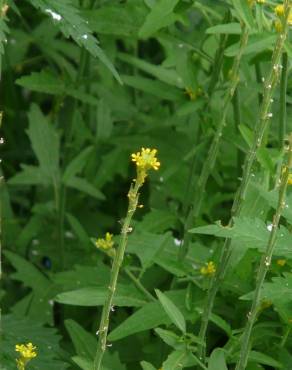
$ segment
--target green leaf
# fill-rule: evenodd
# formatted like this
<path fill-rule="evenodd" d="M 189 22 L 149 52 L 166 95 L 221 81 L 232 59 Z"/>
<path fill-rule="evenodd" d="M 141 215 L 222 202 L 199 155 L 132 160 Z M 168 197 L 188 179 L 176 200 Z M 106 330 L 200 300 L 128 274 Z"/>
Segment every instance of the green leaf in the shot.
<path fill-rule="evenodd" d="M 229 23 L 227 24 L 220 24 L 215 26 L 209 27 L 206 31 L 207 34 L 239 34 L 239 36 L 242 32 L 242 29 L 239 23 Z"/>
<path fill-rule="evenodd" d="M 82 370 L 93 370 L 93 361 L 91 361 L 85 358 L 78 356 L 73 356 L 72 359 Z M 109 370 L 106 368 L 104 368 L 104 370 Z"/>
<path fill-rule="evenodd" d="M 110 108 L 106 103 L 104 99 L 100 99 L 98 104 L 97 115 L 96 137 L 99 140 L 103 140 L 108 139 L 111 135 L 111 134 L 113 127 L 113 121 L 111 115 L 111 110 Z"/>
<path fill-rule="evenodd" d="M 89 146 L 79 153 L 67 166 L 64 172 L 62 179 L 63 183 L 65 184 L 76 175 L 80 173 L 86 164 L 89 156 L 93 151 L 93 146 Z"/>
<path fill-rule="evenodd" d="M 156 370 L 156 369 L 153 365 L 148 362 L 144 361 L 143 361 L 139 364 L 141 364 L 143 370 Z"/>
<path fill-rule="evenodd" d="M 73 176 L 70 177 L 70 178 L 66 180 L 66 185 L 69 187 L 73 188 L 91 196 L 99 200 L 104 200 L 105 198 L 104 194 L 98 189 L 93 185 L 91 184 L 84 178 Z"/>
<path fill-rule="evenodd" d="M 255 219 L 247 217 L 242 217 L 240 218 L 234 218 L 234 225 L 231 227 L 225 226 L 227 227 L 222 226 L 220 222 L 218 222 L 214 225 L 202 226 L 189 230 L 189 232 L 194 233 L 210 235 L 226 238 L 231 238 L 239 242 L 241 248 L 257 248 L 261 251 L 265 250 L 270 236 L 270 232 L 267 225 L 262 220 L 255 218 Z M 275 245 L 275 255 L 292 256 L 291 248 L 288 247 L 291 241 L 291 234 L 284 226 L 280 226 Z"/>
<path fill-rule="evenodd" d="M 56 329 L 54 328 L 44 326 L 36 320 L 25 317 L 19 317 L 19 315 L 14 315 L 11 314 L 2 316 L 2 338 L 0 355 L 1 365 L 1 369 L 16 369 L 15 360 L 15 344 L 32 342 L 37 347 L 38 351 L 37 357 L 33 359 L 31 364 L 27 367 L 34 370 L 38 369 L 47 370 L 57 369 L 62 370 L 68 369 L 68 364 L 64 359 L 68 355 L 63 349 L 63 357 L 60 356 L 61 349 L 59 343 L 61 338 Z"/>
<path fill-rule="evenodd" d="M 163 82 L 170 85 L 177 87 L 181 87 L 180 77 L 177 72 L 173 69 L 168 69 L 163 67 L 159 65 L 154 65 L 148 62 L 143 60 L 124 53 L 119 53 L 118 56 L 119 59 L 136 67 Z"/>
<path fill-rule="evenodd" d="M 49 185 L 51 182 L 51 180 L 47 173 L 41 168 L 40 167 L 32 166 L 21 164 L 21 171 L 17 173 L 11 178 L 8 180 L 8 184 L 13 185 Z"/>
<path fill-rule="evenodd" d="M 160 325 L 168 325 L 172 322 L 168 316 L 160 303 L 161 302 L 151 302 L 146 304 L 141 308 L 135 312 L 109 334 L 109 340 L 112 341 L 118 340 L 127 336 L 147 330 L 158 327 Z M 185 303 L 185 290 L 181 291 L 176 291 L 166 292 L 167 296 L 171 299 L 187 319 L 194 320 L 198 318 L 199 314 L 194 311 L 190 312 L 186 310 Z"/>
<path fill-rule="evenodd" d="M 91 30 L 88 26 L 85 19 L 81 15 L 78 8 L 75 7 L 72 0 L 62 0 L 62 3 L 58 0 L 29 0 L 31 4 L 42 11 L 46 15 L 51 17 L 55 25 L 61 30 L 65 37 L 70 37 L 80 46 L 85 48 L 93 57 L 97 57 L 111 72 L 116 79 L 121 83 L 122 82 L 118 74 L 111 61 L 107 57 L 103 50 L 99 47 L 97 39 L 93 35 Z"/>
<path fill-rule="evenodd" d="M 108 4 L 102 5 L 97 9 L 86 10 L 81 12 L 83 16 L 89 23 L 91 30 L 100 34 L 115 35 L 119 37 L 130 37 L 128 36 L 136 37 L 141 26 L 142 26 L 146 12 L 146 8 L 142 2 L 133 2 L 127 3 L 115 3 L 114 5 Z"/>
<path fill-rule="evenodd" d="M 155 291 L 159 300 L 165 311 L 173 323 L 184 333 L 186 332 L 186 324 L 185 319 L 182 313 L 176 305 L 167 296 L 157 289 Z"/>
<path fill-rule="evenodd" d="M 58 178 L 59 174 L 59 153 L 60 149 L 59 136 L 54 127 L 50 124 L 37 105 L 33 104 L 32 105 L 28 116 L 29 120 L 29 129 L 26 131 L 30 139 L 33 150 L 39 162 L 41 170 L 50 178 L 52 182 L 56 182 Z"/>
<path fill-rule="evenodd" d="M 32 289 L 31 293 L 23 298 L 23 300 L 18 302 L 18 304 L 24 303 L 26 315 L 38 322 L 53 324 L 53 313 L 52 298 L 56 295 L 57 287 L 36 267 L 30 262 L 18 255 L 9 251 L 4 251 L 5 256 L 11 263 L 17 272 L 12 274 L 11 278 L 22 282 L 27 287 Z M 17 309 L 17 305 L 13 309 L 16 313 Z"/>
<path fill-rule="evenodd" d="M 162 366 L 163 370 L 178 370 L 182 369 L 187 362 L 188 358 L 187 359 L 188 352 L 185 350 L 176 350 L 169 355 L 166 361 L 164 361 Z"/>
<path fill-rule="evenodd" d="M 58 294 L 55 298 L 55 301 L 64 304 L 80 306 L 99 306 L 104 304 L 106 299 L 108 295 L 108 288 L 101 286 L 99 287 L 89 287 L 71 291 Z M 131 286 L 119 284 L 117 291 L 114 298 L 114 305 L 118 306 L 131 307 L 136 307 L 143 306 L 146 302 L 144 296 Z"/>
<path fill-rule="evenodd" d="M 208 366 L 208 370 L 228 370 L 225 359 L 225 352 L 224 350 L 220 348 L 215 348 L 217 349 L 213 350 L 209 359 Z"/>
<path fill-rule="evenodd" d="M 247 1 L 243 0 L 232 0 L 232 3 L 240 20 L 244 21 L 245 25 L 250 29 L 252 29 L 254 26 L 254 21 L 251 9 Z"/>
<path fill-rule="evenodd" d="M 172 12 L 179 1 L 180 0 L 158 0 L 153 7 L 150 12 L 147 16 L 144 23 L 140 29 L 139 34 L 140 38 L 148 38 L 160 29 L 169 25 L 175 22 L 179 18 Z"/>
<path fill-rule="evenodd" d="M 94 358 L 97 346 L 97 342 L 96 338 L 85 330 L 76 321 L 69 319 L 65 321 L 65 326 L 69 334 L 75 349 L 78 356 L 93 360 Z"/>
<path fill-rule="evenodd" d="M 60 95 L 64 94 L 65 90 L 65 86 L 61 79 L 54 75 L 52 75 L 49 71 L 43 70 L 39 72 L 33 72 L 27 76 L 23 76 L 15 81 L 17 85 L 21 86 L 33 91 L 50 94 L 56 95 Z"/>
<path fill-rule="evenodd" d="M 166 84 L 159 81 L 154 80 L 147 78 L 135 76 L 122 75 L 123 82 L 127 85 L 142 91 L 153 95 L 157 97 L 162 99 L 174 101 L 182 99 L 183 95 L 179 90 Z"/>
<path fill-rule="evenodd" d="M 172 241 L 171 233 L 160 234 L 156 234 L 145 232 L 136 232 L 129 236 L 128 243 L 127 252 L 137 255 L 140 260 L 144 270 L 145 270 L 155 262 L 155 258 L 159 253 L 164 248 L 166 244 Z"/>
<path fill-rule="evenodd" d="M 258 54 L 268 49 L 273 48 L 274 45 L 276 40 L 277 35 L 266 34 L 261 34 L 263 33 L 255 35 L 250 36 L 248 43 L 242 54 L 246 55 L 254 53 Z M 225 51 L 225 55 L 229 57 L 234 57 L 238 52 L 240 46 L 239 42 L 228 47 Z"/>
<path fill-rule="evenodd" d="M 180 337 L 171 331 L 159 328 L 156 328 L 155 331 L 164 342 L 175 349 L 179 349 L 177 348 L 183 344 L 180 341 Z"/>
<path fill-rule="evenodd" d="M 271 357 L 257 351 L 251 351 L 249 354 L 249 361 L 257 362 L 257 363 L 270 366 L 271 367 L 278 368 L 282 368 L 283 366 L 279 361 L 275 360 Z"/>

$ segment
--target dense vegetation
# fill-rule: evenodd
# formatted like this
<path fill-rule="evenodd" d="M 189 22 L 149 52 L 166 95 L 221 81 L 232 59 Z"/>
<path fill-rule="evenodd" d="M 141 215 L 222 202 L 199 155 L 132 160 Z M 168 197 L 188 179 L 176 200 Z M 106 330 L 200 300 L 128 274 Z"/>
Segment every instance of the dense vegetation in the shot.
<path fill-rule="evenodd" d="M 292 50 L 288 30 L 292 23 L 291 0 L 0 0 L 1 104 L 1 239 L 2 251 L 0 300 L 1 310 L 0 369 L 82 370 L 176 370 L 181 369 L 230 370 L 291 369 L 292 359 L 292 210 L 292 147 L 291 100 L 292 82 L 290 74 Z"/>

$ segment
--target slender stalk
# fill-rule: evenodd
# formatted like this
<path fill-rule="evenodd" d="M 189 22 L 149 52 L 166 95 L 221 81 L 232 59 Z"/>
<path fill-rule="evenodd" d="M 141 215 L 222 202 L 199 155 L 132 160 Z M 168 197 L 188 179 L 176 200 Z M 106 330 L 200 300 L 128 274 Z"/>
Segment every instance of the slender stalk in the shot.
<path fill-rule="evenodd" d="M 201 204 L 204 196 L 206 185 L 215 164 L 221 142 L 222 133 L 225 126 L 227 113 L 235 91 L 239 82 L 239 78 L 238 74 L 241 60 L 244 50 L 247 44 L 249 33 L 246 27 L 243 24 L 243 27 L 239 51 L 234 60 L 230 75 L 230 83 L 225 95 L 223 105 L 221 119 L 217 126 L 206 160 L 204 162 L 201 173 L 197 182 L 191 209 L 188 214 L 184 227 L 184 233 L 185 237 L 181 247 L 179 250 L 179 258 L 183 260 L 188 251 L 191 235 L 188 231 L 192 224 L 194 218 L 198 217 L 201 208 Z"/>
<path fill-rule="evenodd" d="M 132 218 L 135 212 L 138 205 L 139 194 L 138 192 L 143 183 L 142 183 L 136 179 L 134 187 L 132 184 L 128 193 L 129 203 L 126 217 L 124 220 L 121 232 L 121 236 L 119 244 L 113 261 L 111 273 L 110 282 L 108 289 L 109 291 L 105 303 L 103 307 L 100 325 L 98 333 L 99 337 L 97 350 L 94 362 L 94 370 L 101 370 L 103 356 L 107 346 L 107 336 L 109 325 L 109 321 L 110 313 L 112 309 L 113 305 L 113 300 L 117 284 L 118 277 L 123 260 L 128 238 L 128 234 L 131 230 L 130 225 Z"/>
<path fill-rule="evenodd" d="M 237 132 L 239 132 L 239 127 L 241 123 L 241 119 L 240 100 L 239 92 L 238 88 L 237 88 L 234 94 L 233 101 L 232 100 L 233 107 L 233 111 L 234 123 L 236 131 Z M 241 172 L 241 168 L 243 161 L 243 154 L 241 150 L 239 149 L 238 148 L 237 155 L 237 171 L 239 174 L 240 176 Z"/>
<path fill-rule="evenodd" d="M 280 346 L 281 347 L 283 348 L 285 345 L 290 334 L 292 328 L 290 327 L 292 326 L 288 326 L 287 328 L 286 326 L 285 332 L 281 341 Z"/>
<path fill-rule="evenodd" d="M 285 205 L 286 193 L 290 169 L 292 168 L 292 136 L 290 136 L 288 163 L 282 167 L 282 174 L 280 182 L 278 201 L 277 207 L 273 219 L 272 228 L 265 253 L 262 256 L 257 276 L 257 280 L 255 292 L 253 298 L 251 309 L 248 315 L 248 320 L 245 327 L 242 338 L 240 356 L 236 366 L 236 370 L 244 370 L 247 364 L 250 348 L 250 339 L 253 327 L 257 318 L 261 302 L 261 293 L 267 272 L 268 272 L 271 261 L 273 255 L 280 218 Z"/>
<path fill-rule="evenodd" d="M 211 97 L 214 91 L 219 80 L 224 58 L 224 54 L 229 34 L 221 34 L 218 48 L 216 52 L 212 68 L 211 76 L 207 91 L 208 100 L 204 105 L 201 111 L 200 118 L 203 123 L 210 103 Z M 186 195 L 184 201 L 183 208 L 184 224 L 185 224 L 189 214 L 192 210 L 192 206 L 193 205 L 189 206 L 190 202 L 190 198 L 192 198 L 191 190 L 194 186 L 193 181 L 196 170 L 198 156 L 194 156 L 191 163 L 186 189 Z M 196 145 L 201 142 L 201 134 L 200 125 L 199 125 L 195 134 L 196 141 L 194 143 L 195 147 Z M 223 20 L 223 24 L 229 23 L 231 19 L 231 15 L 228 10 Z M 182 239 L 185 240 L 185 233 L 186 229 L 184 228 Z"/>
<path fill-rule="evenodd" d="M 280 146 L 282 146 L 284 141 L 284 137 L 286 132 L 286 93 L 287 89 L 288 67 L 288 57 L 287 53 L 283 53 L 282 60 L 282 71 L 280 85 L 280 99 L 279 126 L 279 140 Z"/>
<path fill-rule="evenodd" d="M 271 67 L 264 86 L 263 94 L 263 98 L 260 110 L 260 115 L 256 125 L 254 139 L 252 146 L 245 159 L 242 180 L 235 198 L 231 211 L 231 218 L 228 226 L 233 226 L 233 217 L 238 217 L 240 214 L 252 173 L 253 164 L 255 163 L 257 149 L 261 146 L 263 140 L 263 136 L 269 123 L 269 119 L 271 118 L 270 110 L 272 97 L 279 78 L 280 65 L 279 64 L 285 40 L 287 35 L 288 21 L 288 15 L 291 8 L 291 2 L 288 0 L 284 0 L 284 6 L 285 12 L 282 31 L 279 33 L 273 53 Z M 231 252 L 231 239 L 227 238 L 220 252 L 218 264 L 216 272 L 212 280 L 210 289 L 208 292 L 207 300 L 204 309 L 199 334 L 199 338 L 202 343 L 205 343 L 206 337 L 206 333 L 215 298 L 221 282 L 224 276 Z M 199 345 L 198 351 L 201 358 L 205 358 L 205 353 L 206 345 Z"/>
<path fill-rule="evenodd" d="M 157 301 L 156 300 L 152 294 L 147 290 L 136 276 L 127 268 L 124 269 L 125 272 L 128 276 L 133 282 L 136 286 L 148 299 L 149 300 L 155 302 L 153 301 Z"/>

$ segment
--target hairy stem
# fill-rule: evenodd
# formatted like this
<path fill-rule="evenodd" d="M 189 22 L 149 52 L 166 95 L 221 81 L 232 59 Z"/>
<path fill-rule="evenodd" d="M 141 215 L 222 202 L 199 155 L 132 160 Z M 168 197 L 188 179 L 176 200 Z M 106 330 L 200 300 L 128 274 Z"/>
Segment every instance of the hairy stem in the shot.
<path fill-rule="evenodd" d="M 126 218 L 124 220 L 121 232 L 121 236 L 119 244 L 113 261 L 111 273 L 110 282 L 108 289 L 108 295 L 104 304 L 98 333 L 99 337 L 97 350 L 94 361 L 94 370 L 101 370 L 103 356 L 107 346 L 107 337 L 109 326 L 109 321 L 110 313 L 113 307 L 113 300 L 115 292 L 117 285 L 118 278 L 120 270 L 122 264 L 127 243 L 128 235 L 130 231 L 130 224 L 133 216 L 136 210 L 138 203 L 139 195 L 138 191 L 142 184 L 140 181 L 136 181 L 134 186 L 131 185 L 128 195 L 129 201 L 128 209 Z"/>
<path fill-rule="evenodd" d="M 269 111 L 270 111 L 272 97 L 279 78 L 280 60 L 285 40 L 287 35 L 288 21 L 288 16 L 291 6 L 290 0 L 285 0 L 284 5 L 285 13 L 282 32 L 279 33 L 273 53 L 271 67 L 264 86 L 263 97 L 260 111 L 260 115 L 258 120 L 256 126 L 253 144 L 246 157 L 244 162 L 242 180 L 237 193 L 235 197 L 231 211 L 231 218 L 229 222 L 229 226 L 233 226 L 233 218 L 239 216 L 245 199 L 248 186 L 251 178 L 253 165 L 255 161 L 257 149 L 261 146 L 264 134 L 271 118 Z M 200 342 L 205 343 L 206 337 L 206 333 L 215 298 L 228 263 L 231 251 L 231 239 L 227 238 L 225 241 L 220 253 L 217 269 L 211 283 L 203 313 L 199 334 Z M 205 358 L 206 345 L 199 345 L 199 356 Z"/>
<path fill-rule="evenodd" d="M 250 347 L 250 339 L 253 327 L 259 311 L 261 302 L 261 293 L 267 272 L 268 272 L 271 262 L 275 245 L 278 228 L 282 212 L 285 206 L 286 193 L 289 175 L 289 172 L 292 166 L 292 137 L 290 137 L 290 141 L 288 159 L 288 163 L 282 167 L 282 174 L 280 182 L 278 201 L 276 211 L 273 217 L 272 228 L 271 232 L 265 252 L 262 256 L 257 276 L 257 280 L 255 292 L 253 298 L 251 309 L 248 315 L 248 319 L 242 337 L 240 356 L 236 366 L 236 370 L 244 370 L 247 364 Z"/>
<path fill-rule="evenodd" d="M 191 235 L 188 231 L 193 223 L 193 218 L 198 217 L 201 208 L 201 204 L 204 196 L 206 185 L 215 164 L 221 142 L 222 133 L 226 123 L 226 118 L 228 110 L 239 81 L 238 71 L 239 73 L 240 62 L 248 40 L 249 33 L 244 25 L 243 28 L 240 44 L 240 48 L 238 53 L 234 59 L 233 65 L 230 74 L 230 83 L 225 95 L 223 105 L 221 119 L 217 126 L 206 160 L 205 160 L 198 180 L 196 185 L 196 189 L 184 227 L 184 235 L 185 235 L 179 254 L 180 259 L 184 258 L 188 251 Z"/>

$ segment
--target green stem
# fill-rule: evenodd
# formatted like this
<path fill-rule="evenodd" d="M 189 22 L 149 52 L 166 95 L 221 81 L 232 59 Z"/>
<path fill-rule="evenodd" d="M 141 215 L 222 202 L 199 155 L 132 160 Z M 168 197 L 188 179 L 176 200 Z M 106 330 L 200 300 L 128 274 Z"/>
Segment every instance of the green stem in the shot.
<path fill-rule="evenodd" d="M 239 51 L 234 60 L 230 75 L 231 81 L 224 98 L 223 106 L 221 115 L 221 119 L 218 124 L 212 141 L 211 146 L 206 159 L 204 162 L 200 176 L 196 185 L 196 190 L 194 193 L 194 198 L 184 226 L 184 238 L 183 243 L 179 251 L 179 257 L 182 261 L 186 255 L 188 251 L 191 235 L 188 231 L 193 223 L 193 218 L 197 218 L 200 212 L 202 202 L 204 195 L 207 182 L 211 174 L 216 161 L 221 141 L 223 130 L 226 124 L 226 118 L 230 103 L 233 97 L 239 81 L 239 76 L 238 76 L 241 59 L 248 40 L 249 33 L 246 27 L 244 25 L 241 38 Z"/>
<path fill-rule="evenodd" d="M 200 116 L 203 122 L 206 115 L 206 110 L 208 110 L 211 98 L 214 91 L 219 80 L 220 75 L 222 68 L 224 58 L 224 54 L 228 38 L 228 34 L 221 34 L 218 48 L 216 52 L 213 64 L 212 72 L 210 80 L 207 91 L 208 99 L 202 108 Z M 194 175 L 196 171 L 197 161 L 198 156 L 193 156 L 191 163 L 186 189 L 186 195 L 184 201 L 183 207 L 184 225 L 188 217 L 188 213 L 192 211 L 192 207 L 189 207 L 191 195 L 190 193 L 193 186 L 193 181 Z M 201 142 L 201 137 L 200 125 L 199 125 L 195 134 L 196 140 L 194 144 L 197 148 L 197 144 Z M 223 24 L 230 22 L 231 18 L 230 12 L 228 11 L 225 16 L 223 20 Z M 183 233 L 182 240 L 185 236 Z"/>
<path fill-rule="evenodd" d="M 287 328 L 286 326 L 285 332 L 281 341 L 280 346 L 280 347 L 284 348 L 284 347 L 286 343 L 292 328 L 290 327 L 292 326 L 288 326 Z"/>
<path fill-rule="evenodd" d="M 288 57 L 287 53 L 283 53 L 282 60 L 282 71 L 280 85 L 280 100 L 279 105 L 280 103 L 279 122 L 279 141 L 281 148 L 282 146 L 284 141 L 286 130 L 286 93 L 287 89 L 288 67 Z"/>
<path fill-rule="evenodd" d="M 121 236 L 119 244 L 113 261 L 111 273 L 110 282 L 108 289 L 109 291 L 105 303 L 103 307 L 99 330 L 98 332 L 99 336 L 97 351 L 95 356 L 94 363 L 94 370 L 101 370 L 103 356 L 107 346 L 107 335 L 109 327 L 109 319 L 111 310 L 113 306 L 113 300 L 115 292 L 117 286 L 117 282 L 120 270 L 123 260 L 127 244 L 128 234 L 131 230 L 130 225 L 132 218 L 136 210 L 138 204 L 139 194 L 138 192 L 140 187 L 142 186 L 142 182 L 137 179 L 134 186 L 132 184 L 128 193 L 129 203 L 126 217 L 124 220 L 121 232 Z"/>
<path fill-rule="evenodd" d="M 125 272 L 128 276 L 133 282 L 140 291 L 151 301 L 156 301 L 155 297 L 149 292 L 148 291 L 142 284 L 138 278 L 127 268 L 124 269 Z"/>
<path fill-rule="evenodd" d="M 282 167 L 282 173 L 279 191 L 278 202 L 276 211 L 273 217 L 272 228 L 268 243 L 265 252 L 262 256 L 257 276 L 257 280 L 255 292 L 253 298 L 251 309 L 248 315 L 248 320 L 245 327 L 242 338 L 240 356 L 235 370 L 244 370 L 246 367 L 248 359 L 250 347 L 250 340 L 252 329 L 254 325 L 260 308 L 261 300 L 261 294 L 266 275 L 269 269 L 271 262 L 275 245 L 278 228 L 282 212 L 285 206 L 286 193 L 289 175 L 289 171 L 292 166 L 292 135 L 290 137 L 288 164 Z"/>
<path fill-rule="evenodd" d="M 235 128 L 237 133 L 239 133 L 239 127 L 241 123 L 241 119 L 240 100 L 239 92 L 238 88 L 237 88 L 234 95 L 232 103 L 233 105 L 233 112 L 234 122 Z M 242 154 L 243 154 L 241 150 L 239 149 L 238 148 L 237 155 L 237 171 L 239 174 L 240 176 L 241 172 L 241 168 L 243 161 Z"/>
<path fill-rule="evenodd" d="M 273 53 L 271 67 L 264 87 L 262 104 L 260 110 L 260 116 L 256 126 L 253 144 L 245 159 L 242 180 L 235 198 L 231 211 L 231 218 L 229 222 L 229 226 L 233 226 L 233 218 L 239 216 L 240 214 L 252 173 L 252 168 L 256 158 L 257 149 L 261 146 L 264 134 L 269 123 L 270 115 L 271 100 L 279 77 L 279 63 L 287 34 L 288 22 L 288 16 L 291 6 L 289 0 L 285 0 L 285 14 L 282 31 L 278 36 Z M 227 238 L 220 252 L 217 270 L 212 280 L 210 290 L 209 290 L 202 318 L 199 334 L 199 338 L 202 343 L 205 343 L 206 337 L 206 333 L 215 298 L 221 282 L 224 276 L 231 252 L 231 239 Z M 201 358 L 205 358 L 205 353 L 206 345 L 199 345 L 198 351 Z"/>

